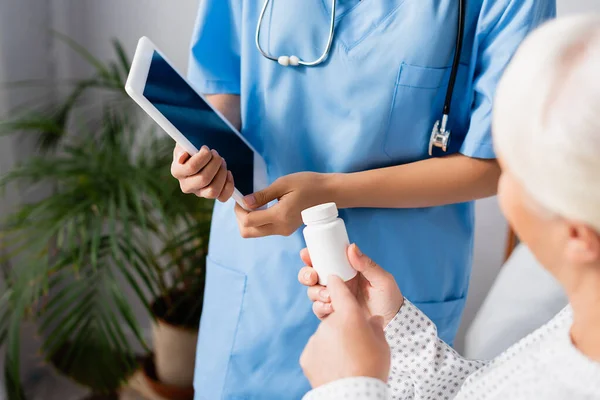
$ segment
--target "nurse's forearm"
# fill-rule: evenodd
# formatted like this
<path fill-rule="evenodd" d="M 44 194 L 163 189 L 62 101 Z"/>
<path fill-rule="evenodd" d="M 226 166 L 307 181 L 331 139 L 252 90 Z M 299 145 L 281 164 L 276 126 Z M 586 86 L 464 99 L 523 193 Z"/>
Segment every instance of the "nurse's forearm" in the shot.
<path fill-rule="evenodd" d="M 332 174 L 330 181 L 330 193 L 340 208 L 415 208 L 436 206 L 464 202 L 495 195 L 500 174 L 500 168 L 495 160 L 476 159 L 457 154 L 440 158 L 434 158 L 403 165 L 349 174 Z"/>
<path fill-rule="evenodd" d="M 206 98 L 211 105 L 224 115 L 224 116 L 239 132 L 241 129 L 241 108 L 240 97 L 239 95 L 223 94 L 215 94 L 211 95 L 207 95 Z"/>

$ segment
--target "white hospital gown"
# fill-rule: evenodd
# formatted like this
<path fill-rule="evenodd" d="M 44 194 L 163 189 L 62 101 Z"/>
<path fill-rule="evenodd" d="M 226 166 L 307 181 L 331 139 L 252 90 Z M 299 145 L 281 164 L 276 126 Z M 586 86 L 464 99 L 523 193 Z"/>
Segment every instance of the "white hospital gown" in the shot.
<path fill-rule="evenodd" d="M 303 400 L 336 400 L 340 399 L 359 400 L 393 399 L 414 400 L 480 400 L 489 399 L 532 400 L 536 399 L 559 400 L 600 399 L 600 364 L 589 359 L 577 350 L 572 344 L 569 333 L 572 322 L 572 311 L 569 305 L 548 323 L 513 346 L 496 358 L 489 362 L 464 359 L 454 350 L 438 338 L 435 325 L 413 304 L 406 300 L 401 310 L 386 328 L 386 337 L 391 349 L 392 361 L 390 376 L 387 384 L 377 379 L 361 377 L 339 380 L 320 387 L 308 393 Z"/>

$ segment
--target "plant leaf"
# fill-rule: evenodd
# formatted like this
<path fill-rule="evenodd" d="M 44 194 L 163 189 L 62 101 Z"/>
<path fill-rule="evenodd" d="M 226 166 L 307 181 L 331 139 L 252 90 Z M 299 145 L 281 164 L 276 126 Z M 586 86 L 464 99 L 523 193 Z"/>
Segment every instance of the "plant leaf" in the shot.
<path fill-rule="evenodd" d="M 53 31 L 53 34 L 83 58 L 91 65 L 94 67 L 99 75 L 107 79 L 111 78 L 109 72 L 104 65 L 99 59 L 95 57 L 86 49 L 81 45 L 72 39 L 68 36 L 57 31 Z"/>
<path fill-rule="evenodd" d="M 120 63 L 120 65 L 125 76 L 129 73 L 131 63 L 122 45 L 118 40 L 114 39 L 112 43 L 116 54 Z"/>

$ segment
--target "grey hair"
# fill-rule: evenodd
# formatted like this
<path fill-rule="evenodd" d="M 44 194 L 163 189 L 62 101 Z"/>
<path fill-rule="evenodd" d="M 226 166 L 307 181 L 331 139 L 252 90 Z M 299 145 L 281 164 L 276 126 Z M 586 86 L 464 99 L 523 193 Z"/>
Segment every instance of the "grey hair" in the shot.
<path fill-rule="evenodd" d="M 493 122 L 495 148 L 507 166 L 534 199 L 547 209 L 564 217 L 588 224 L 600 232 L 600 15 L 586 15 L 559 19 L 545 24 L 528 37 L 517 52 L 507 69 L 498 87 L 495 100 Z"/>

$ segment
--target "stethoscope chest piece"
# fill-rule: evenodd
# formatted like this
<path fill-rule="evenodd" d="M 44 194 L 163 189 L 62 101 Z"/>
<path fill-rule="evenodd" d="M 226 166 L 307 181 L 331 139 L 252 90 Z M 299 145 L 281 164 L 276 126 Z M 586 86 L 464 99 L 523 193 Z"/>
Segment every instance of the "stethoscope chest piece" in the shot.
<path fill-rule="evenodd" d="M 441 122 L 441 126 L 439 119 L 435 124 L 430 138 L 429 145 L 429 156 L 433 156 L 433 148 L 440 148 L 443 152 L 447 151 L 450 141 L 450 131 L 446 129 L 447 116 L 444 116 Z"/>
<path fill-rule="evenodd" d="M 459 66 L 463 42 L 466 14 L 466 0 L 458 0 L 459 9 L 458 16 L 458 28 L 457 32 L 455 53 L 444 105 L 442 119 L 437 121 L 434 125 L 430 138 L 429 145 L 429 156 L 433 156 L 433 147 L 438 148 L 447 153 L 449 145 L 451 132 L 447 128 L 453 94 Z"/>

